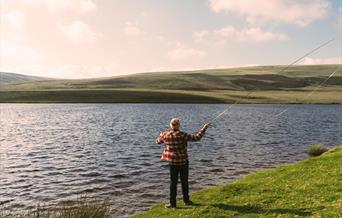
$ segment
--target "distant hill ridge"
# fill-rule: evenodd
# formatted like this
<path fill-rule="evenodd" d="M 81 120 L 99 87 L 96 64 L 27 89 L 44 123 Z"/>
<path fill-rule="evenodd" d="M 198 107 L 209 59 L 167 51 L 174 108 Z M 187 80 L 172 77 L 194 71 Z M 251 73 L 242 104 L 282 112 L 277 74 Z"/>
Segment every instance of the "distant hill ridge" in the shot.
<path fill-rule="evenodd" d="M 285 66 L 262 66 L 237 68 L 188 71 L 162 72 L 142 73 L 112 77 L 102 78 L 69 80 L 63 79 L 50 79 L 38 77 L 30 77 L 18 74 L 7 74 L 8 79 L 5 78 L 3 84 L 8 81 L 6 88 L 13 90 L 27 90 L 38 89 L 42 90 L 57 89 L 116 89 L 118 88 L 143 89 L 192 90 L 204 91 L 213 90 L 273 90 L 310 87 L 314 86 L 321 82 L 337 69 L 339 65 L 300 65 L 298 66 L 293 66 L 289 69 L 278 74 Z M 342 70 L 340 70 L 325 84 L 342 86 Z M 14 83 L 22 83 L 20 84 L 10 85 Z"/>
<path fill-rule="evenodd" d="M 34 81 L 51 80 L 51 78 L 35 76 L 19 74 L 16 73 L 0 72 L 0 85 L 11 84 L 26 83 L 24 82 Z"/>
<path fill-rule="evenodd" d="M 342 70 L 339 65 L 300 65 L 291 67 L 285 71 L 281 71 L 286 66 L 264 66 L 239 68 L 186 71 L 144 73 L 103 78 L 85 79 L 51 79 L 35 77 L 25 81 L 16 78 L 16 83 L 11 83 L 0 86 L 0 102 L 7 103 L 13 102 L 28 103 L 233 103 L 238 100 L 242 103 L 307 103 L 342 104 Z M 337 69 L 340 69 L 309 98 L 305 97 L 314 90 Z M 252 94 L 248 94 L 252 89 Z"/>

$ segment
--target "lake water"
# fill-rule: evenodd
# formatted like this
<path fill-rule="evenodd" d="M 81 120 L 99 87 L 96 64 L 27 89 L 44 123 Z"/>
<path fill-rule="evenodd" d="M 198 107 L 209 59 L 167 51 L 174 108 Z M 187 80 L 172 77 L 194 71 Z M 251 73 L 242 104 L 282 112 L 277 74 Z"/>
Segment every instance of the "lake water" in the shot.
<path fill-rule="evenodd" d="M 14 211 L 30 208 L 39 204 L 48 205 L 58 204 L 64 201 L 76 199 L 83 195 L 90 198 L 103 199 L 108 198 L 110 203 L 119 216 L 126 216 L 146 209 L 155 203 L 167 202 L 169 182 L 168 168 L 166 163 L 160 160 L 161 146 L 154 143 L 159 133 L 167 128 L 171 117 L 181 117 L 183 131 L 196 132 L 202 124 L 227 107 L 227 105 L 180 104 L 0 104 L 1 133 L 0 140 L 0 202 L 2 209 Z M 237 105 L 214 123 L 200 143 L 189 143 L 190 169 L 190 191 L 228 182 L 254 171 L 300 160 L 306 157 L 305 151 L 310 144 L 321 143 L 329 146 L 342 144 L 342 106 L 338 105 Z M 271 116 L 289 107 L 287 112 L 278 117 Z"/>

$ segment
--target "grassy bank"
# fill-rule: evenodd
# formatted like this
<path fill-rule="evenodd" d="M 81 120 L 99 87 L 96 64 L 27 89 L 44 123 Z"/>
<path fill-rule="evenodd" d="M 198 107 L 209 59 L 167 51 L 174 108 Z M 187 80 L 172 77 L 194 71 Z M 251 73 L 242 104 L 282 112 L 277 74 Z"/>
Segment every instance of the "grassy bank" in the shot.
<path fill-rule="evenodd" d="M 0 103 L 100 103 L 231 103 L 238 100 L 242 103 L 303 103 L 342 104 L 342 68 L 309 98 L 305 97 L 340 66 L 336 65 L 315 65 L 313 66 L 294 66 L 285 72 L 277 73 L 285 66 L 267 66 L 227 69 L 221 69 L 190 71 L 145 73 L 126 76 L 81 80 L 56 80 L 34 81 L 16 84 L 0 85 Z M 253 93 L 247 98 L 249 92 Z"/>
<path fill-rule="evenodd" d="M 135 218 L 166 217 L 274 217 L 342 217 L 342 145 L 340 147 L 326 153 L 319 157 L 311 158 L 300 162 L 296 164 L 284 165 L 274 169 L 265 170 L 249 175 L 244 178 L 230 184 L 223 185 L 208 189 L 192 194 L 193 206 L 184 206 L 183 202 L 178 202 L 178 209 L 166 209 L 161 205 L 156 205 L 147 212 L 143 214 L 134 216 Z"/>

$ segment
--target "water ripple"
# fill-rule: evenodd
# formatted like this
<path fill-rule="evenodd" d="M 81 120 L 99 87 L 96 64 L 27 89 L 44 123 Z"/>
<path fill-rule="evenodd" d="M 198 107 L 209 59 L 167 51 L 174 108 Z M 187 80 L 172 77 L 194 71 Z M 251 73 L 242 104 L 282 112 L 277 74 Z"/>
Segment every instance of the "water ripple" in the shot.
<path fill-rule="evenodd" d="M 118 212 L 118 216 L 125 217 L 133 213 L 145 210 L 153 204 L 167 200 L 169 181 L 168 166 L 159 159 L 163 147 L 155 144 L 156 136 L 168 127 L 168 119 L 172 117 L 181 117 L 183 128 L 189 132 L 194 132 L 214 114 L 225 109 L 227 105 L 128 104 L 0 104 L 1 113 L 0 140 L 0 207 L 10 210 L 27 209 L 49 201 L 52 205 L 68 201 L 72 201 L 84 194 L 92 198 L 109 199 L 112 206 Z M 284 105 L 236 105 L 228 113 L 217 121 L 200 143 L 190 143 L 188 148 L 190 163 L 190 189 L 193 191 L 234 180 L 257 170 L 273 167 L 279 164 L 300 160 L 306 156 L 304 152 L 309 144 L 321 143 L 329 146 L 342 143 L 342 105 L 289 105 L 290 109 L 287 114 L 276 119 L 269 119 L 269 115 L 283 110 Z"/>

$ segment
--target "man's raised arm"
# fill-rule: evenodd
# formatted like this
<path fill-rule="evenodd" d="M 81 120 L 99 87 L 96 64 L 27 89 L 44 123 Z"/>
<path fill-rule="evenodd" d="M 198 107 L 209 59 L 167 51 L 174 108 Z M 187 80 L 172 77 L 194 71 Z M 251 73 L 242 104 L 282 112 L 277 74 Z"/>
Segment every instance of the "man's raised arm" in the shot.
<path fill-rule="evenodd" d="M 208 122 L 207 124 L 206 124 L 201 128 L 197 134 L 187 134 L 186 137 L 187 141 L 199 141 L 204 135 L 206 130 L 209 126 Z"/>

